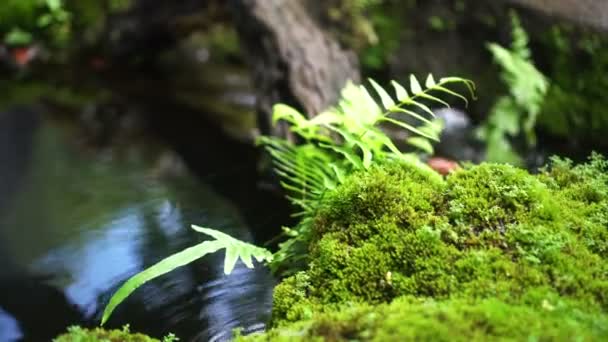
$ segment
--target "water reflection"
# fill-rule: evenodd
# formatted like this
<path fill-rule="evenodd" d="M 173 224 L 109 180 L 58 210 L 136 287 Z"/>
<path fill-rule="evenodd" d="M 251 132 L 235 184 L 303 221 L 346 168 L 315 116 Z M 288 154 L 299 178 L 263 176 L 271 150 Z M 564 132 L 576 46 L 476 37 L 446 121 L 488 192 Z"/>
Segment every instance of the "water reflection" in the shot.
<path fill-rule="evenodd" d="M 10 315 L 6 312 L 0 308 L 0 341 L 11 342 L 19 340 L 22 336 L 21 330 L 19 329 L 18 322 Z"/>
<path fill-rule="evenodd" d="M 112 292 L 129 277 L 172 253 L 202 241 L 203 237 L 188 228 L 191 222 L 223 230 L 241 239 L 251 240 L 252 236 L 238 209 L 231 203 L 186 173 L 166 179 L 158 176 L 158 156 L 169 153 L 148 142 L 139 147 L 107 154 L 92 153 L 75 144 L 67 128 L 46 119 L 38 127 L 32 125 L 31 147 L 27 153 L 4 153 L 0 170 L 5 174 L 19 175 L 19 184 L 5 176 L 0 182 L 16 184 L 13 191 L 0 194 L 4 208 L 0 208 L 0 252 L 5 266 L 0 271 L 0 335 L 0 341 L 15 339 L 22 333 L 26 340 L 47 339 L 70 324 L 94 324 Z M 214 255 L 147 284 L 119 307 L 110 323 L 114 327 L 130 322 L 132 329 L 158 336 L 172 332 L 186 340 L 226 340 L 232 328 L 243 327 L 247 330 L 261 329 L 269 315 L 273 280 L 268 271 L 260 267 L 250 271 L 240 263 L 231 276 L 223 277 L 223 255 Z M 28 158 L 28 163 L 18 162 L 18 158 Z M 42 320 L 44 316 L 58 318 Z M 7 145 L 16 148 L 22 144 Z M 21 169 L 8 171 L 20 165 Z M 39 293 L 32 297 L 31 290 Z"/>

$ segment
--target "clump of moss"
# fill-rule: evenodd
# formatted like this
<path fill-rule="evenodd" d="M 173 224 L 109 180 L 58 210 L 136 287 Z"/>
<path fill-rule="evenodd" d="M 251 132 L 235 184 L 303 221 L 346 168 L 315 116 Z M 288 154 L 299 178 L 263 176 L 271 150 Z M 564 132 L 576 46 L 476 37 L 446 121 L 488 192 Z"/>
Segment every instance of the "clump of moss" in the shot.
<path fill-rule="evenodd" d="M 603 340 L 608 336 L 608 321 L 607 317 L 582 312 L 569 306 L 568 303 L 555 298 L 555 302 L 548 300 L 533 305 L 527 304 L 513 304 L 490 298 L 475 303 L 460 299 L 452 299 L 444 301 L 422 300 L 411 297 L 402 297 L 389 304 L 374 306 L 362 304 L 331 311 L 320 315 L 313 320 L 306 320 L 262 334 L 246 336 L 237 336 L 236 341 L 429 341 L 477 341 L 500 340 L 527 341 L 534 340 L 578 340 L 582 341 Z"/>
<path fill-rule="evenodd" d="M 530 336 L 565 337 L 573 328 L 594 325 L 596 320 L 605 320 L 608 307 L 608 178 L 606 174 L 608 163 L 595 154 L 587 165 L 574 166 L 568 161 L 555 159 L 552 167 L 535 176 L 508 165 L 484 164 L 457 171 L 444 180 L 435 175 L 409 166 L 396 163 L 373 168 L 369 171 L 353 175 L 340 187 L 325 197 L 314 222 L 309 269 L 285 280 L 275 289 L 273 325 L 291 327 L 290 322 L 305 321 L 320 312 L 328 312 L 330 321 L 338 315 L 337 308 L 346 305 L 377 305 L 401 298 L 416 298 L 421 302 L 435 301 L 434 307 L 451 313 L 444 321 L 433 314 L 425 314 L 426 304 L 399 301 L 399 310 L 418 312 L 413 315 L 423 321 L 400 330 L 400 336 L 425 337 L 424 325 L 431 324 L 439 335 L 428 337 L 442 339 L 441 329 L 463 330 L 463 339 L 499 336 L 505 338 Z M 524 322 L 541 313 L 543 305 L 552 308 L 565 302 L 570 310 L 564 316 L 542 315 L 533 320 L 534 326 L 525 325 L 512 331 L 512 321 Z M 475 313 L 482 317 L 484 310 L 503 317 L 478 328 Z M 345 324 L 347 330 L 359 331 L 352 315 L 333 323 L 337 327 Z M 306 329 L 315 336 L 332 336 L 311 328 L 323 323 L 316 318 Z M 475 335 L 464 334 L 473 324 Z M 371 336 L 383 336 L 379 327 Z M 389 313 L 392 306 L 381 306 Z M 580 315 L 587 317 L 577 324 Z"/>
<path fill-rule="evenodd" d="M 67 333 L 60 336 L 53 340 L 56 342 L 160 342 L 160 340 L 146 336 L 142 334 L 130 332 L 128 326 L 126 326 L 121 330 L 105 330 L 101 328 L 88 329 L 75 326 L 69 328 Z M 163 342 L 171 342 L 179 340 L 172 335 L 170 335 L 163 340 Z"/>
<path fill-rule="evenodd" d="M 568 228 L 573 231 L 589 250 L 599 255 L 604 259 L 608 259 L 608 209 L 608 161 L 597 154 L 593 154 L 588 164 L 575 166 L 570 160 L 565 159 L 553 158 L 551 170 L 545 169 L 540 179 L 561 195 L 554 200 L 561 202 L 561 207 L 566 207 L 570 210 L 562 211 L 563 216 L 567 216 Z"/>

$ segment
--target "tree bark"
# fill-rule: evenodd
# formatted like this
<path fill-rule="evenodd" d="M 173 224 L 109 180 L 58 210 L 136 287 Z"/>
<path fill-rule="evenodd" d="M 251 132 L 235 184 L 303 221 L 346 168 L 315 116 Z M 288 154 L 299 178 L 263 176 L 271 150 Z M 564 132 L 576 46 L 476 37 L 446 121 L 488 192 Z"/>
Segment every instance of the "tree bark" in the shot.
<path fill-rule="evenodd" d="M 349 79 L 357 82 L 360 78 L 357 58 L 352 51 L 342 48 L 332 36 L 315 22 L 301 0 L 232 0 L 231 4 L 244 53 L 252 69 L 257 98 L 258 121 L 262 132 L 285 137 L 289 136 L 286 127 L 271 127 L 272 105 L 280 102 L 289 104 L 301 110 L 311 117 L 335 103 L 339 97 L 340 91 Z"/>

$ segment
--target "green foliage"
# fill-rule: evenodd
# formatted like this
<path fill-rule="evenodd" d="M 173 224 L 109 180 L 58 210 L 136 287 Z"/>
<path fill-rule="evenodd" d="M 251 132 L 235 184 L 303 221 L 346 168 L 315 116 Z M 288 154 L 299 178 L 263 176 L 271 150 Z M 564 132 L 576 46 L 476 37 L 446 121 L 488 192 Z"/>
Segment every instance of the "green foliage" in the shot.
<path fill-rule="evenodd" d="M 535 176 L 509 165 L 482 164 L 455 172 L 445 179 L 406 163 L 392 161 L 348 176 L 341 185 L 324 196 L 313 219 L 309 268 L 285 280 L 275 288 L 273 321 L 274 327 L 284 327 L 260 338 L 280 341 L 284 333 L 300 332 L 309 337 L 348 336 L 359 338 L 367 325 L 344 307 L 363 302 L 363 307 L 396 301 L 401 303 L 393 313 L 386 313 L 383 305 L 367 309 L 382 318 L 372 321 L 367 339 L 387 340 L 436 332 L 441 336 L 476 339 L 537 337 L 541 338 L 559 338 L 573 332 L 590 339 L 607 335 L 608 285 L 608 210 L 608 161 L 595 154 L 588 164 L 577 166 L 566 160 L 555 159 L 552 167 Z M 400 329 L 383 325 L 386 320 L 408 321 L 397 312 L 411 314 L 412 325 L 402 324 Z M 353 335 L 324 335 L 345 328 Z M 322 321 L 324 329 L 309 331 Z M 441 335 L 443 331 L 459 332 L 452 335 Z M 433 309 L 439 307 L 443 315 Z"/>
<path fill-rule="evenodd" d="M 341 43 L 349 47 L 358 53 L 363 66 L 372 69 L 379 69 L 385 66 L 389 57 L 399 47 L 399 41 L 402 31 L 402 25 L 404 18 L 402 8 L 412 6 L 413 1 L 375 0 L 328 0 L 322 5 L 325 9 L 321 15 L 321 20 L 329 22 L 326 26 L 330 28 Z"/>
<path fill-rule="evenodd" d="M 266 250 L 235 239 L 226 234 L 211 229 L 194 226 L 191 227 L 198 232 L 208 235 L 216 239 L 215 240 L 202 242 L 202 243 L 186 249 L 162 260 L 154 265 L 135 275 L 122 285 L 111 298 L 104 311 L 101 323 L 102 326 L 108 320 L 114 309 L 134 291 L 148 281 L 170 272 L 176 268 L 186 265 L 208 254 L 213 253 L 221 249 L 226 249 L 224 268 L 224 274 L 230 274 L 239 258 L 248 268 L 253 268 L 252 256 L 259 262 L 272 260 L 272 254 Z"/>
<path fill-rule="evenodd" d="M 280 266 L 284 266 L 291 271 L 295 271 L 306 256 L 311 223 L 323 194 L 341 184 L 346 176 L 352 172 L 370 169 L 372 165 L 388 160 L 402 160 L 424 167 L 413 153 L 402 153 L 382 128 L 384 124 L 408 131 L 415 135 L 407 139 L 408 144 L 427 153 L 432 153 L 431 141 L 437 141 L 442 127 L 431 119 L 434 115 L 429 106 L 421 101 L 426 100 L 439 105 L 449 105 L 432 93 L 442 93 L 451 95 L 467 101 L 465 97 L 446 87 L 455 83 L 465 84 L 472 93 L 474 86 L 471 81 L 453 77 L 435 81 L 432 75 L 428 76 L 423 87 L 413 74 L 410 78 L 409 91 L 395 81 L 391 82 L 396 96 L 392 96 L 373 80 L 369 80 L 380 101 L 375 100 L 365 87 L 348 84 L 342 92 L 338 105 L 310 119 L 287 105 L 278 105 L 274 107 L 273 119 L 275 123 L 280 120 L 289 122 L 291 131 L 304 142 L 299 145 L 274 137 L 262 137 L 259 142 L 266 147 L 273 159 L 277 173 L 282 179 L 281 183 L 289 194 L 288 198 L 300 210 L 295 214 L 302 219 L 295 229 L 285 229 L 290 239 L 281 245 L 272 265 L 275 270 Z M 417 120 L 420 124 L 412 124 L 407 119 Z"/>
<path fill-rule="evenodd" d="M 74 35 L 72 39 L 79 39 L 87 43 L 94 43 L 97 38 L 102 34 L 108 23 L 107 18 L 112 15 L 126 12 L 133 7 L 135 0 L 107 0 L 103 1 L 95 0 L 66 0 L 66 7 L 73 14 L 72 25 Z"/>
<path fill-rule="evenodd" d="M 33 38 L 31 33 L 24 31 L 19 28 L 14 28 L 6 34 L 4 40 L 5 43 L 12 46 L 21 45 L 26 45 L 32 42 Z"/>
<path fill-rule="evenodd" d="M 495 43 L 488 44 L 488 48 L 494 56 L 494 60 L 502 69 L 501 78 L 509 89 L 509 94 L 499 98 L 491 111 L 487 120 L 478 131 L 478 136 L 487 143 L 487 160 L 497 162 L 507 162 L 518 165 L 522 163 L 521 159 L 514 150 L 510 142 L 510 138 L 518 137 L 522 132 L 528 145 L 533 146 L 537 143 L 534 131 L 535 125 L 549 87 L 549 83 L 545 76 L 536 69 L 531 58 L 531 53 L 528 47 L 528 37 L 516 15 L 512 12 L 513 38 L 511 49 L 507 49 Z"/>
<path fill-rule="evenodd" d="M 44 39 L 49 41 L 54 44 L 61 44 L 65 42 L 69 34 L 70 30 L 71 14 L 65 8 L 62 0 L 6 0 L 0 8 L 0 35 L 3 35 L 4 44 L 13 45 L 24 45 L 29 44 L 35 39 Z"/>
<path fill-rule="evenodd" d="M 55 342 L 111 342 L 115 341 L 130 342 L 161 342 L 160 340 L 149 337 L 142 334 L 137 334 L 131 333 L 129 328 L 127 325 L 120 330 L 106 330 L 99 328 L 90 330 L 75 326 L 69 328 L 67 333 L 60 336 L 53 340 Z M 162 342 L 171 342 L 180 341 L 172 333 L 162 340 Z"/>
<path fill-rule="evenodd" d="M 78 38 L 92 40 L 103 28 L 107 14 L 125 11 L 132 6 L 134 0 L 109 0 L 105 1 L 91 0 L 3 0 L 0 10 L 0 39 L 6 44 L 13 46 L 27 45 L 36 42 L 41 42 L 48 46 L 62 48 L 72 41 Z"/>
<path fill-rule="evenodd" d="M 604 94 L 604 89 L 608 89 L 608 78 L 604 76 L 608 73 L 608 37 L 594 33 L 580 33 L 568 28 L 555 26 L 541 38 L 542 47 L 546 50 L 545 54 L 552 57 L 547 61 L 547 73 L 552 80 L 551 87 L 539 118 L 539 125 L 556 136 L 591 143 L 595 146 L 605 146 L 605 133 L 608 129 L 608 99 Z"/>
<path fill-rule="evenodd" d="M 380 3 L 370 8 L 367 17 L 377 39 L 361 49 L 359 57 L 363 66 L 372 69 L 380 69 L 386 66 L 390 58 L 398 48 L 403 33 L 405 17 L 403 7 L 411 6 L 411 2 L 385 0 Z"/>
<path fill-rule="evenodd" d="M 378 39 L 372 23 L 366 16 L 372 10 L 382 4 L 386 0 L 330 0 L 326 2 L 327 10 L 327 20 L 332 23 L 331 27 L 337 27 L 336 33 L 341 41 L 357 50 L 361 49 L 364 46 L 377 43 Z"/>
<path fill-rule="evenodd" d="M 541 341 L 585 341 L 604 340 L 608 334 L 608 317 L 582 312 L 566 303 L 549 296 L 544 300 L 534 301 L 529 304 L 512 304 L 496 299 L 487 299 L 476 302 L 459 299 L 439 301 L 409 297 L 400 298 L 391 303 L 374 306 L 363 304 L 354 304 L 346 305 L 306 320 L 271 330 L 267 333 L 244 336 L 236 336 L 236 341 L 380 341 Z"/>

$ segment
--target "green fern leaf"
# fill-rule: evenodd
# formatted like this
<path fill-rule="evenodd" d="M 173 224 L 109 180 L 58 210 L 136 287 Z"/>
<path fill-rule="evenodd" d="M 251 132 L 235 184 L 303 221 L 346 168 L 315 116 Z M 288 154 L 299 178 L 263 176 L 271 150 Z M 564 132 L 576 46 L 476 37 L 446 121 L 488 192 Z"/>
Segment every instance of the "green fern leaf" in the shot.
<path fill-rule="evenodd" d="M 346 148 L 339 146 L 324 144 L 320 144 L 321 147 L 329 149 L 334 151 L 340 154 L 350 162 L 355 168 L 356 169 L 361 170 L 365 168 L 363 163 L 360 157 L 350 150 Z"/>
<path fill-rule="evenodd" d="M 470 80 L 461 78 L 459 77 L 445 77 L 440 79 L 439 83 L 441 86 L 445 86 L 445 85 L 454 83 L 463 84 L 466 86 L 472 99 L 476 99 L 475 92 L 476 87 L 474 82 Z"/>
<path fill-rule="evenodd" d="M 382 120 L 388 122 L 389 122 L 400 127 L 432 140 L 438 141 L 438 139 L 435 135 L 429 134 L 415 127 L 404 122 L 387 117 L 386 117 Z"/>
<path fill-rule="evenodd" d="M 423 90 L 419 82 L 415 76 L 414 75 L 410 75 L 410 86 L 411 92 L 415 95 L 421 94 L 423 91 Z"/>
<path fill-rule="evenodd" d="M 446 107 L 450 107 L 450 105 L 446 102 L 440 99 L 425 92 L 423 92 L 418 95 L 419 97 L 425 98 L 434 102 L 436 102 Z"/>
<path fill-rule="evenodd" d="M 403 102 L 409 101 L 410 99 L 409 95 L 406 89 L 398 83 L 392 79 L 391 83 L 395 90 L 398 101 Z"/>
<path fill-rule="evenodd" d="M 469 101 L 468 103 L 468 99 L 464 96 L 445 87 L 439 85 L 435 85 L 433 88 L 433 90 L 435 90 L 443 92 L 456 97 L 460 99 L 464 102 L 466 107 L 468 107 Z"/>
<path fill-rule="evenodd" d="M 230 255 L 230 260 L 227 256 L 225 259 L 224 272 L 227 275 L 231 273 L 239 257 L 248 268 L 253 268 L 252 257 L 256 259 L 259 262 L 272 260 L 272 254 L 267 250 L 239 240 L 219 231 L 194 225 L 191 226 L 195 231 L 203 233 L 215 238 L 219 242 L 221 243 L 222 248 L 226 248 L 226 256 Z"/>
<path fill-rule="evenodd" d="M 370 83 L 376 91 L 377 93 L 380 97 L 383 105 L 386 110 L 391 110 L 391 108 L 395 106 L 395 102 L 394 101 L 388 93 L 378 84 L 372 79 L 368 79 Z"/>
<path fill-rule="evenodd" d="M 419 137 L 412 137 L 407 139 L 407 143 L 413 146 L 418 148 L 423 151 L 429 154 L 433 154 L 434 150 L 433 145 L 426 139 Z"/>
<path fill-rule="evenodd" d="M 274 124 L 280 120 L 285 120 L 291 123 L 296 127 L 300 127 L 304 126 L 307 120 L 303 115 L 293 108 L 287 105 L 283 104 L 277 104 L 273 106 L 273 115 L 272 119 Z"/>
<path fill-rule="evenodd" d="M 415 112 L 404 108 L 402 108 L 398 107 L 400 108 L 395 108 L 393 112 L 400 112 L 406 114 L 419 120 L 423 122 L 424 123 L 429 124 L 433 123 L 430 120 Z"/>
<path fill-rule="evenodd" d="M 343 183 L 345 178 L 345 175 L 344 170 L 334 163 L 331 163 L 330 166 L 331 168 L 334 172 L 339 183 Z"/>
<path fill-rule="evenodd" d="M 177 268 L 190 263 L 208 254 L 213 253 L 223 248 L 227 249 L 224 266 L 224 273 L 230 275 L 239 257 L 247 267 L 253 268 L 252 256 L 259 262 L 272 260 L 272 254 L 267 250 L 235 239 L 228 235 L 218 231 L 193 225 L 192 228 L 197 231 L 208 235 L 217 239 L 212 241 L 206 241 L 177 253 L 164 259 L 152 266 L 132 277 L 119 288 L 109 301 L 104 310 L 102 317 L 101 325 L 105 324 L 117 306 L 125 300 L 131 293 L 144 284 L 149 281 L 165 274 Z"/>
<path fill-rule="evenodd" d="M 426 113 L 430 115 L 431 117 L 435 117 L 435 115 L 433 111 L 426 105 L 420 102 L 413 100 L 410 101 L 405 103 L 406 104 L 412 105 L 417 107 L 421 109 Z"/>
<path fill-rule="evenodd" d="M 427 77 L 425 84 L 426 87 L 428 88 L 432 88 L 436 86 L 436 82 L 432 74 L 429 74 Z"/>

